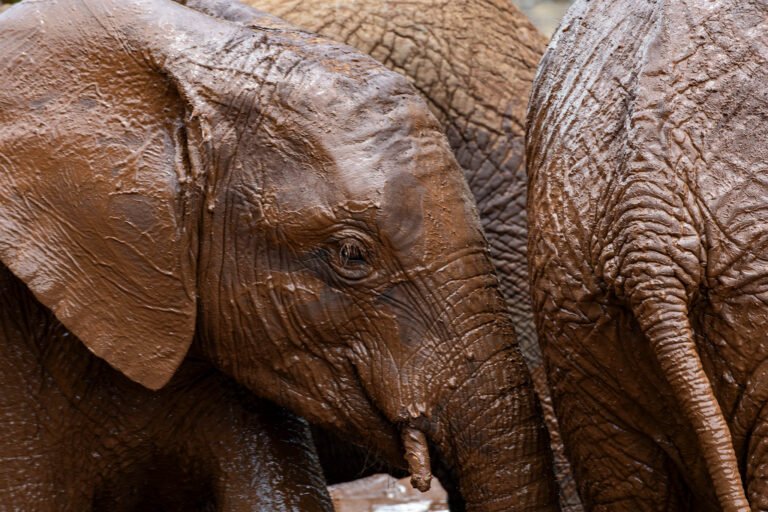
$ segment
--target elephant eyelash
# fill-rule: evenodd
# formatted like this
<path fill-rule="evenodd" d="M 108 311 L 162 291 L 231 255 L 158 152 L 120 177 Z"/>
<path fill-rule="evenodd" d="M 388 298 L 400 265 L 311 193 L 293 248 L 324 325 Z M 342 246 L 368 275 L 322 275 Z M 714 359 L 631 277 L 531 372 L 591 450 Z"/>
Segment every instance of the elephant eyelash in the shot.
<path fill-rule="evenodd" d="M 351 263 L 356 264 L 363 264 L 367 263 L 366 258 L 365 249 L 361 244 L 352 242 L 351 240 L 344 240 L 339 250 L 339 255 L 342 265 L 346 266 Z"/>
<path fill-rule="evenodd" d="M 368 246 L 365 242 L 354 236 L 342 236 L 330 242 L 328 246 L 324 249 L 329 265 L 337 275 L 349 281 L 359 281 L 367 277 L 374 271 L 370 264 L 371 256 L 371 252 Z"/>

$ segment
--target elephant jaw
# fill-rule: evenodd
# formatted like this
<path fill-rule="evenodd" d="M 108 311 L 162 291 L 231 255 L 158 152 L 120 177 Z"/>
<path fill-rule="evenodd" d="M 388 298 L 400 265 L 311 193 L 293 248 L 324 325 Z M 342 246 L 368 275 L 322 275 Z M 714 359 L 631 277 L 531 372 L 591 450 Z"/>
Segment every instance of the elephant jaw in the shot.
<path fill-rule="evenodd" d="M 432 477 L 430 459 L 429 448 L 426 436 L 421 430 L 408 426 L 402 429 L 402 440 L 405 453 L 405 459 L 408 465 L 408 469 L 411 475 L 411 482 L 412 486 L 422 492 L 427 492 L 430 488 Z"/>

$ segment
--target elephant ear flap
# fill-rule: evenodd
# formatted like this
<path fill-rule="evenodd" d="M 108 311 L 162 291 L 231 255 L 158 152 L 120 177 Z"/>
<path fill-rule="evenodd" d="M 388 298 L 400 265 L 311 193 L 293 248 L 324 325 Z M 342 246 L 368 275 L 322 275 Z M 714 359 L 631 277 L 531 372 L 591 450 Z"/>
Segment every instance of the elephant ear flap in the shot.
<path fill-rule="evenodd" d="M 137 61 L 118 56 L 84 54 L 84 58 L 111 67 L 111 75 L 84 64 L 63 70 L 55 59 L 29 44 L 29 51 L 38 53 L 19 60 L 43 63 L 30 70 L 20 65 L 0 81 L 0 259 L 64 325 L 93 352 L 129 378 L 151 389 L 159 389 L 169 380 L 185 356 L 194 335 L 196 306 L 197 206 L 196 181 L 187 148 L 183 102 L 169 81 L 138 67 Z M 120 77 L 130 77 L 130 83 L 121 82 Z"/>

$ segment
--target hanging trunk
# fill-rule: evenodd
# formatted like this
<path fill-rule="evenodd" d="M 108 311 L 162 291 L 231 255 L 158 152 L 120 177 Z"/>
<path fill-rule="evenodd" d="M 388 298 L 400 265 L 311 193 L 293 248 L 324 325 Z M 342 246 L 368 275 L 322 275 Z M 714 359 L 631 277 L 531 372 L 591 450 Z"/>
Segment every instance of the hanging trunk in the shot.
<path fill-rule="evenodd" d="M 528 372 L 516 345 L 508 345 L 509 338 L 491 334 L 486 336 L 490 342 L 470 343 L 477 351 L 467 364 L 475 369 L 456 389 L 446 394 L 436 408 L 435 432 L 430 432 L 430 438 L 443 462 L 457 482 L 468 511 L 486 511 L 559 510 L 547 434 Z M 478 352 L 484 346 L 486 354 Z"/>

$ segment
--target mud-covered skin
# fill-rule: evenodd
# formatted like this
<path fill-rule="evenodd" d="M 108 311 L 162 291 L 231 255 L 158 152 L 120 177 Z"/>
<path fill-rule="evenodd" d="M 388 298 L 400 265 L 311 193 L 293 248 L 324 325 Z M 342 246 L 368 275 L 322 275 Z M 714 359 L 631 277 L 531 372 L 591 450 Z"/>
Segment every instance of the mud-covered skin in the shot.
<path fill-rule="evenodd" d="M 584 503 L 591 510 L 760 510 L 768 508 L 765 404 L 768 391 L 763 369 L 768 353 L 766 316 L 766 193 L 762 171 L 768 158 L 767 40 L 768 6 L 763 2 L 687 0 L 628 1 L 580 0 L 572 7 L 545 55 L 532 95 L 528 141 L 530 254 L 534 309 L 564 439 Z"/>
<path fill-rule="evenodd" d="M 273 21 L 271 28 L 231 23 L 165 0 L 52 0 L 22 3 L 0 17 L 0 50 L 6 58 L 0 80 L 0 258 L 86 347 L 134 381 L 152 389 L 164 389 L 192 345 L 194 353 L 253 392 L 347 438 L 363 443 L 394 466 L 407 466 L 421 487 L 427 485 L 431 459 L 454 475 L 468 511 L 553 510 L 555 506 L 546 435 L 469 191 L 445 138 L 423 99 L 402 77 L 351 48 Z M 218 3 L 222 13 L 238 12 L 245 7 Z"/>
<path fill-rule="evenodd" d="M 0 412 L 4 421 L 0 444 L 0 502 L 3 509 L 48 512 L 103 510 L 122 512 L 145 510 L 189 511 L 194 510 L 243 511 L 249 510 L 332 511 L 306 422 L 258 399 L 196 357 L 188 359 L 164 390 L 152 392 L 126 378 L 93 355 L 37 301 L 23 284 L 0 264 L 0 390 Z"/>
<path fill-rule="evenodd" d="M 521 350 L 531 370 L 537 390 L 546 412 L 551 408 L 531 311 L 527 269 L 526 182 L 524 161 L 525 109 L 536 67 L 545 46 L 545 39 L 513 4 L 503 0 L 403 1 L 246 0 L 248 4 L 286 19 L 296 25 L 350 45 L 369 54 L 388 67 L 405 75 L 425 98 L 446 132 L 451 146 L 474 195 L 503 292 L 508 302 Z M 550 411 L 547 417 L 565 507 L 577 512 L 580 508 L 568 466 L 563 454 L 554 414 Z M 248 20 L 246 12 L 226 12 L 210 0 L 190 0 L 191 4 L 215 10 L 231 19 Z M 275 21 L 261 18 L 254 22 L 259 25 L 271 25 Z"/>
<path fill-rule="evenodd" d="M 536 364 L 540 361 L 530 307 L 526 257 L 526 181 L 524 161 L 525 113 L 532 80 L 547 41 L 517 8 L 503 0 L 352 1 L 296 0 L 246 0 L 248 4 L 284 19 L 295 25 L 347 44 L 370 55 L 391 69 L 404 75 L 425 98 L 443 128 L 475 198 L 504 294 L 507 298 L 521 348 L 526 358 Z M 206 0 L 194 0 L 205 6 Z"/>

